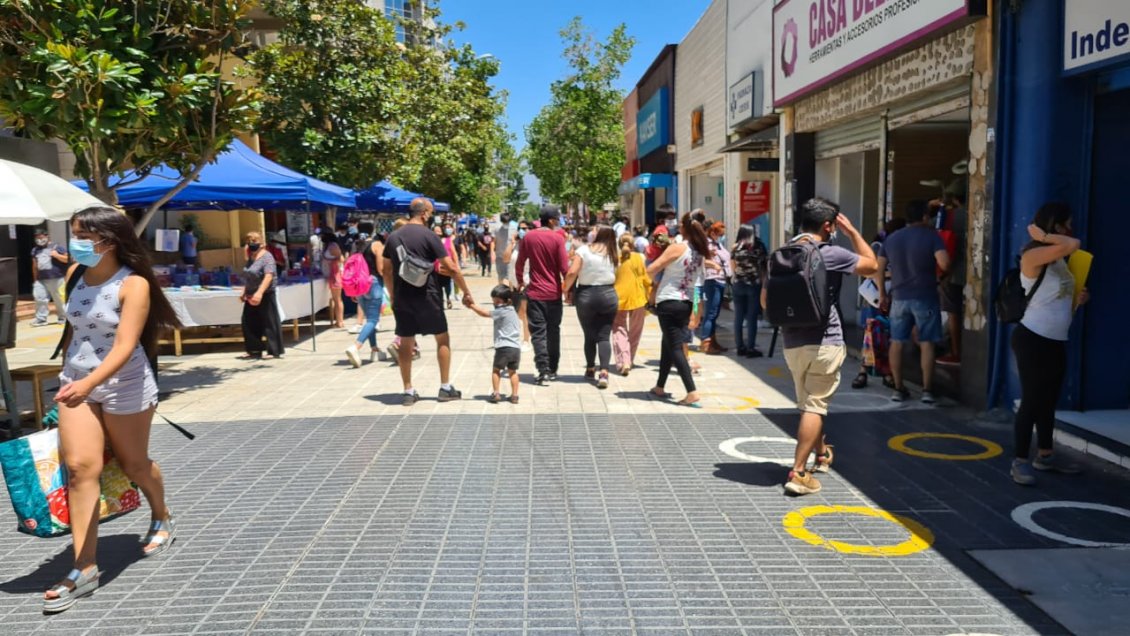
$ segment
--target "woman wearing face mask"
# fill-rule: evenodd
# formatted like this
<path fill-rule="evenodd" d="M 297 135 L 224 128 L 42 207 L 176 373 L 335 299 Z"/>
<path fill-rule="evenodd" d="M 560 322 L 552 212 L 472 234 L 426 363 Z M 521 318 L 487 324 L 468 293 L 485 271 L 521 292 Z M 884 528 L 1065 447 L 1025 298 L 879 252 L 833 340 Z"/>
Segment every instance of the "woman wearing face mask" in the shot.
<path fill-rule="evenodd" d="M 172 545 L 176 530 L 173 516 L 167 507 L 161 470 L 148 456 L 151 421 L 159 398 L 153 366 L 160 329 L 180 327 L 178 318 L 158 285 L 145 247 L 135 235 L 130 218 L 109 207 L 91 207 L 78 212 L 71 221 L 70 253 L 83 270 L 74 265 L 66 275 L 79 277 L 67 299 L 68 325 L 64 339 L 66 356 L 55 401 L 59 409 L 59 431 L 61 458 L 68 470 L 68 502 L 73 542 L 74 568 L 63 581 L 46 591 L 43 610 L 49 614 L 63 611 L 98 588 L 100 574 L 96 561 L 101 472 L 107 440 L 128 478 L 140 487 L 151 509 L 152 523 L 140 546 L 143 556 L 159 555 Z"/>
<path fill-rule="evenodd" d="M 595 236 L 591 244 L 582 244 L 573 253 L 570 268 L 563 284 L 567 303 L 574 295 L 577 315 L 584 333 L 584 352 L 586 360 L 585 379 L 596 379 L 598 388 L 607 388 L 609 381 L 609 369 L 611 357 L 611 332 L 619 307 L 619 301 L 615 287 L 616 271 L 619 261 L 615 232 L 611 227 L 602 226 L 594 230 Z M 595 366 L 599 350 L 599 371 Z M 577 283 L 574 293 L 573 282 Z"/>
<path fill-rule="evenodd" d="M 453 228 L 449 225 L 441 227 L 437 224 L 434 228 L 434 232 L 443 244 L 447 253 L 455 263 L 459 263 L 458 254 L 454 242 L 453 236 L 454 232 Z M 452 277 L 443 275 L 437 261 L 435 268 L 441 287 L 446 297 L 446 308 L 449 310 L 453 309 L 453 303 L 452 299 L 454 292 L 454 286 Z"/>
<path fill-rule="evenodd" d="M 718 343 L 716 337 L 716 329 L 726 285 L 732 273 L 730 252 L 723 245 L 725 226 L 720 221 L 710 225 L 708 233 L 711 252 L 710 264 L 705 270 L 702 302 L 705 303 L 701 334 L 702 342 L 699 349 L 711 355 L 721 354 L 727 350 Z"/>
<path fill-rule="evenodd" d="M 1078 467 L 1053 452 L 1055 414 L 1067 368 L 1067 343 L 1074 312 L 1075 281 L 1064 260 L 1080 248 L 1080 241 L 1071 236 L 1071 210 L 1066 203 L 1049 203 L 1040 208 L 1028 229 L 1032 242 L 1027 245 L 1020 258 L 1021 286 L 1031 296 L 1022 319 L 1012 334 L 1011 344 L 1017 363 L 1021 388 L 1021 400 L 1014 419 L 1015 454 L 1010 473 L 1014 483 L 1033 486 L 1036 482 L 1035 470 L 1071 474 L 1081 472 Z M 1037 455 L 1031 458 L 1032 427 L 1036 429 Z M 1084 289 L 1078 303 L 1086 303 L 1090 296 Z"/>
<path fill-rule="evenodd" d="M 266 248 L 259 232 L 249 232 L 246 238 L 244 281 L 244 290 L 240 298 L 243 304 L 242 325 L 246 354 L 240 359 L 251 360 L 261 360 L 264 351 L 263 338 L 267 338 L 266 352 L 276 359 L 283 357 L 282 329 L 276 301 L 277 275 L 277 265 L 274 258 Z"/>

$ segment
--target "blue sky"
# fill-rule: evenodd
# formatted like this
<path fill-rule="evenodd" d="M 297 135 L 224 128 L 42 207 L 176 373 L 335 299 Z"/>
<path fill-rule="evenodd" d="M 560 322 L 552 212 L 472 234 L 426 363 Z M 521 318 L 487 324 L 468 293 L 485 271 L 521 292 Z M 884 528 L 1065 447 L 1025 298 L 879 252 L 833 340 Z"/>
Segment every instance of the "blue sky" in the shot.
<path fill-rule="evenodd" d="M 523 146 L 523 129 L 549 100 L 549 87 L 552 81 L 564 76 L 567 67 L 561 56 L 562 44 L 558 33 L 572 17 L 580 15 L 600 39 L 604 39 L 618 23 L 626 22 L 629 34 L 637 39 L 632 59 L 625 67 L 618 85 L 625 90 L 632 88 L 665 44 L 681 42 L 709 4 L 709 0 L 576 0 L 569 2 L 554 0 L 439 0 L 444 22 L 464 21 L 466 29 L 455 36 L 458 41 L 472 44 L 478 53 L 491 53 L 501 61 L 501 71 L 495 84 L 510 93 L 507 112 L 509 129 L 518 137 L 518 148 Z"/>

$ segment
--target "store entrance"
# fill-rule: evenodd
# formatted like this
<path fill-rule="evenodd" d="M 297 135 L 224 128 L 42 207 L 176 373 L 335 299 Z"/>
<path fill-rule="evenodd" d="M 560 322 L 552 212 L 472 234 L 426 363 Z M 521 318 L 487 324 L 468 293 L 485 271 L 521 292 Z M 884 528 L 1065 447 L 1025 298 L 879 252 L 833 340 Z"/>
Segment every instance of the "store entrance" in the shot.
<path fill-rule="evenodd" d="M 1125 226 L 1130 207 L 1127 201 L 1125 151 L 1130 145 L 1130 89 L 1097 96 L 1095 102 L 1092 186 L 1084 247 L 1095 255 L 1087 285 L 1092 297 L 1084 311 L 1081 404 L 1084 410 L 1130 409 L 1130 359 L 1125 354 L 1126 316 L 1130 314 L 1130 295 L 1125 293 L 1130 277 L 1130 263 L 1124 256 L 1126 249 Z"/>

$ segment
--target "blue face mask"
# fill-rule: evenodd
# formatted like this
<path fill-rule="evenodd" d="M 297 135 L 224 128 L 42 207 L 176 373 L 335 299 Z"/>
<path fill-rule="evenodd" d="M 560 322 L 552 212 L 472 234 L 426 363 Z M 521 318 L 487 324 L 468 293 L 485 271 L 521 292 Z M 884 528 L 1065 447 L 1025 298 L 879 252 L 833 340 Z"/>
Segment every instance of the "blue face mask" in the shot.
<path fill-rule="evenodd" d="M 528 231 L 524 229 L 520 229 L 517 234 L 518 238 L 521 239 L 525 237 Z"/>
<path fill-rule="evenodd" d="M 103 254 L 95 253 L 95 246 L 103 241 L 96 242 L 90 239 L 78 239 L 72 238 L 69 242 L 69 250 L 70 254 L 78 264 L 88 267 L 95 267 L 101 261 Z"/>

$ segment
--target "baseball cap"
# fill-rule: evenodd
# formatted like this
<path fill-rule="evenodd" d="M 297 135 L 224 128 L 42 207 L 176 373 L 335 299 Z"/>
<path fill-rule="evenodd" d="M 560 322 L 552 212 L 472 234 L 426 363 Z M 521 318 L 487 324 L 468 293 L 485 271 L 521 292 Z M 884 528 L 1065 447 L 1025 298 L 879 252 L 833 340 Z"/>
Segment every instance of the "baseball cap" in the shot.
<path fill-rule="evenodd" d="M 560 217 L 560 208 L 555 205 L 550 205 L 548 204 L 541 207 L 539 216 L 542 218 L 559 219 Z"/>

